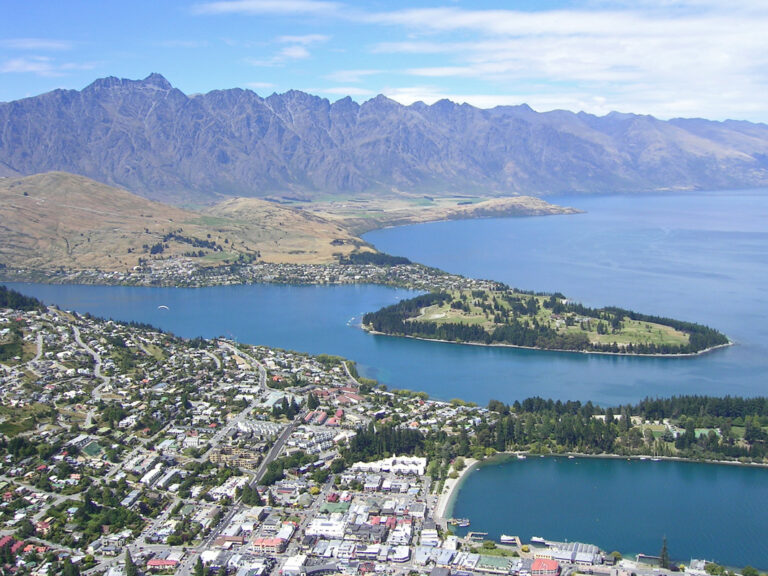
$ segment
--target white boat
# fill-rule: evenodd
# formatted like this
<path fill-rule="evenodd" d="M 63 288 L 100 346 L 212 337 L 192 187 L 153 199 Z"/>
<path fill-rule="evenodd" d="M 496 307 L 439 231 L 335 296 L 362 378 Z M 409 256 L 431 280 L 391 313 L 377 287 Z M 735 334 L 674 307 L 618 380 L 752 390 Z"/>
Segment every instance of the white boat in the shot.
<path fill-rule="evenodd" d="M 524 460 L 526 459 L 526 455 L 522 454 L 517 454 L 517 459 L 520 460 Z"/>
<path fill-rule="evenodd" d="M 547 545 L 547 541 L 544 538 L 540 537 L 534 536 L 530 538 L 531 543 Z"/>
<path fill-rule="evenodd" d="M 500 537 L 500 542 L 504 544 L 516 544 L 517 542 L 517 537 L 503 534 Z"/>

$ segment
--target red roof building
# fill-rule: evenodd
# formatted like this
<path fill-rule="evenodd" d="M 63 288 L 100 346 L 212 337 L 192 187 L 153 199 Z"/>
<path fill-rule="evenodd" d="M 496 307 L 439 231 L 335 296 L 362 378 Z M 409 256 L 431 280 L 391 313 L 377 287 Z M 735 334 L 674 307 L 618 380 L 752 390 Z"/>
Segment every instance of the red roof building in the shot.
<path fill-rule="evenodd" d="M 537 558 L 532 562 L 531 572 L 533 576 L 557 576 L 560 571 L 560 567 L 557 561 L 549 559 Z"/>
<path fill-rule="evenodd" d="M 175 566 L 179 565 L 177 560 L 172 560 L 156 558 L 151 558 L 147 563 L 147 568 L 151 570 L 153 569 L 160 570 L 177 567 Z"/>
<path fill-rule="evenodd" d="M 270 538 L 258 537 L 253 542 L 253 548 L 259 552 L 275 554 L 281 553 L 285 550 L 286 541 L 281 538 Z"/>

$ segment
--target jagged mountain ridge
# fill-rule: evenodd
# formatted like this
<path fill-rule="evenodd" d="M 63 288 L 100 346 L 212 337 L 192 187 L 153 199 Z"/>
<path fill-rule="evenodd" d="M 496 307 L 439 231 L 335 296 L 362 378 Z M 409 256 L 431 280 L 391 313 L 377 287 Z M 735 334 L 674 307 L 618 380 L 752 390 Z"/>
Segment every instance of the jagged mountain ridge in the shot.
<path fill-rule="evenodd" d="M 491 195 L 628 192 L 679 189 L 725 189 L 768 185 L 768 125 L 745 122 L 686 119 L 664 121 L 648 116 L 613 113 L 603 117 L 564 111 L 537 113 L 526 105 L 480 109 L 447 101 L 403 106 L 381 95 L 360 105 L 348 98 L 333 102 L 295 90 L 262 98 L 250 90 L 232 89 L 187 96 L 160 75 L 153 74 L 142 80 L 102 78 L 81 90 L 60 90 L 0 105 L 0 177 L 59 170 L 80 174 L 160 201 L 210 203 L 224 196 L 292 195 L 310 199 L 321 193 L 354 194 L 373 192 L 461 193 Z"/>

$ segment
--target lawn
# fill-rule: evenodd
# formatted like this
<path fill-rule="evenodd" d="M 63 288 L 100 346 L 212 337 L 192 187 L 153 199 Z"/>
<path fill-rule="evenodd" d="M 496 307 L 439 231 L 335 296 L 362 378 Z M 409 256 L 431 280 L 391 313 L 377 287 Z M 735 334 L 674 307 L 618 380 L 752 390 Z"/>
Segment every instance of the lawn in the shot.
<path fill-rule="evenodd" d="M 594 317 L 586 317 L 568 311 L 555 314 L 552 308 L 544 305 L 551 302 L 551 297 L 530 295 L 512 291 L 503 293 L 493 292 L 485 292 L 481 295 L 467 291 L 455 291 L 451 293 L 453 299 L 440 305 L 434 305 L 423 309 L 421 315 L 412 320 L 433 322 L 439 325 L 446 324 L 460 324 L 481 326 L 490 333 L 497 327 L 503 325 L 513 318 L 522 323 L 535 323 L 553 328 L 560 334 L 572 334 L 585 333 L 591 342 L 606 344 L 616 343 L 620 346 L 629 344 L 684 345 L 689 341 L 688 335 L 671 327 L 659 324 L 623 318 L 619 328 L 614 331 L 606 320 Z M 462 310 L 451 306 L 453 302 L 462 304 Z M 599 333 L 598 326 L 601 322 L 605 333 Z M 530 301 L 535 300 L 535 313 Z M 521 311 L 521 306 L 527 309 Z"/>

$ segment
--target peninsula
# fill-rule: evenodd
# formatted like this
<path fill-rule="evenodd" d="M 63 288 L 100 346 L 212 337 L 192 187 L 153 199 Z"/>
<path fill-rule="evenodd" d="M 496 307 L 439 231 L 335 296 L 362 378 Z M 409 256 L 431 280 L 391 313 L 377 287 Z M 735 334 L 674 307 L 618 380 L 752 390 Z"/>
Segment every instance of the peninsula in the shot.
<path fill-rule="evenodd" d="M 497 284 L 489 289 L 434 292 L 405 300 L 364 316 L 363 325 L 366 330 L 376 333 L 450 342 L 581 352 L 647 355 L 687 355 L 698 354 L 730 343 L 727 337 L 718 331 L 698 324 L 643 314 L 615 307 L 593 309 L 568 300 L 561 294 L 544 294 L 521 291 Z"/>

